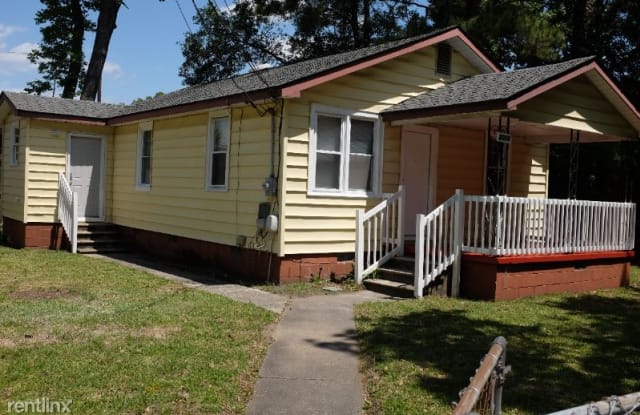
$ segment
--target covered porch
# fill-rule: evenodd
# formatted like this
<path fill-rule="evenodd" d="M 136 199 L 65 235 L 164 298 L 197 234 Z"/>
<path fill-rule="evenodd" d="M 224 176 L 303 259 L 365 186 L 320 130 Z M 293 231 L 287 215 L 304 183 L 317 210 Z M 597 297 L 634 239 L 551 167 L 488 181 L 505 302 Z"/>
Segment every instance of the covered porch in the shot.
<path fill-rule="evenodd" d="M 374 208 L 357 214 L 356 275 L 359 280 L 374 272 L 412 291 L 414 296 L 421 297 L 446 274 L 449 295 L 488 299 L 508 299 L 551 292 L 580 291 L 619 286 L 628 283 L 629 260 L 633 255 L 636 213 L 634 203 L 575 200 L 580 146 L 598 142 L 611 142 L 636 139 L 640 130 L 640 115 L 593 60 L 586 58 L 543 67 L 471 77 L 409 99 L 383 113 L 386 123 L 403 129 L 400 189 Z M 567 199 L 548 199 L 548 169 L 549 145 L 556 143 L 569 144 Z M 483 146 L 469 139 L 467 149 L 457 147 L 468 168 L 445 157 L 446 147 L 443 143 L 461 142 L 459 135 L 479 137 Z M 427 154 L 416 150 L 421 137 L 430 143 Z M 425 156 L 431 161 L 426 178 L 420 172 Z M 434 164 L 457 164 L 456 172 L 452 173 Z M 482 160 L 482 170 L 472 161 Z M 434 173 L 448 176 L 434 178 Z M 412 173 L 423 177 L 416 180 Z"/>

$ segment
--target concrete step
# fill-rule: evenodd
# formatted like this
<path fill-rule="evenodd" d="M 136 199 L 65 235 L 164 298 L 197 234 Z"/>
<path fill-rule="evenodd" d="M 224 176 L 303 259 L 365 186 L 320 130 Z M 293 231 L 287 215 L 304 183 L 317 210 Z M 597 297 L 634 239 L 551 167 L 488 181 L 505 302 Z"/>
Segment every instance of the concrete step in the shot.
<path fill-rule="evenodd" d="M 396 297 L 407 298 L 414 298 L 414 287 L 411 285 L 399 282 L 376 278 L 377 279 L 366 279 L 362 282 L 366 288 L 373 291 Z"/>
<path fill-rule="evenodd" d="M 121 246 L 101 246 L 97 247 L 93 246 L 77 246 L 77 253 L 82 254 L 94 254 L 117 253 L 121 253 L 128 251 Z"/>
<path fill-rule="evenodd" d="M 78 224 L 78 231 L 77 252 L 83 254 L 106 253 L 127 252 L 127 247 L 122 242 L 119 236 L 117 229 L 113 224 L 100 222 L 88 222 Z"/>

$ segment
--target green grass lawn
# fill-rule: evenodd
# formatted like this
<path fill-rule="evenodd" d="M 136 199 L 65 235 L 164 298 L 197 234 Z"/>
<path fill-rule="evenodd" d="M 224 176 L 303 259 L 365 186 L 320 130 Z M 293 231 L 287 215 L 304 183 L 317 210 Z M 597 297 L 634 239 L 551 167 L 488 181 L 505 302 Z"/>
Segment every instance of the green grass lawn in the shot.
<path fill-rule="evenodd" d="M 268 330 L 277 316 L 260 308 L 182 286 L 178 284 L 112 263 L 67 253 L 38 250 L 16 250 L 0 247 L 0 412 L 7 411 L 7 401 L 31 400 L 46 396 L 50 401 L 72 399 L 71 412 L 78 414 L 155 414 L 243 413 L 250 396 L 269 341 Z"/>
<path fill-rule="evenodd" d="M 461 389 L 465 387 L 493 339 L 500 334 L 508 339 L 507 363 L 512 365 L 513 370 L 505 385 L 504 406 L 506 414 L 542 414 L 574 406 L 615 394 L 620 395 L 640 390 L 640 285 L 636 275 L 632 286 L 625 289 L 602 291 L 579 295 L 558 295 L 524 299 L 508 302 L 479 302 L 433 297 L 420 300 L 364 304 L 356 307 L 357 326 L 367 385 L 367 414 L 447 414 Z"/>

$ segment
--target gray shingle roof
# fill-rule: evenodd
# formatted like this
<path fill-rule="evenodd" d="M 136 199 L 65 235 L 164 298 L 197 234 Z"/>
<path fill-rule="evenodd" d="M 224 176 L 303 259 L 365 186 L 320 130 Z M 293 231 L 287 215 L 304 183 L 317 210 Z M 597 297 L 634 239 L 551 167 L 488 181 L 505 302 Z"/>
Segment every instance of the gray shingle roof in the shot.
<path fill-rule="evenodd" d="M 125 113 L 127 107 L 123 105 L 118 105 L 77 100 L 50 97 L 31 95 L 23 93 L 9 92 L 3 92 L 17 110 L 22 111 L 51 114 L 63 116 L 69 116 L 96 119 L 102 119 L 111 118 Z"/>
<path fill-rule="evenodd" d="M 449 27 L 425 34 L 350 51 L 297 62 L 219 81 L 204 85 L 189 87 L 155 98 L 141 102 L 129 108 L 131 113 L 142 112 L 169 107 L 246 93 L 254 92 L 271 88 L 278 88 L 345 66 L 433 37 L 448 31 L 455 27 Z"/>
<path fill-rule="evenodd" d="M 408 99 L 387 109 L 384 113 L 389 113 L 440 108 L 508 100 L 528 91 L 533 88 L 595 60 L 594 56 L 575 59 L 560 63 L 505 72 L 475 75 Z"/>
<path fill-rule="evenodd" d="M 124 115 L 128 115 L 200 102 L 283 87 L 343 67 L 437 36 L 455 28 L 449 27 L 425 34 L 319 58 L 305 60 L 230 78 L 203 85 L 189 87 L 131 105 L 117 105 L 30 95 L 29 94 L 4 92 L 7 97 L 17 109 L 25 111 L 77 117 L 85 117 L 105 120 Z"/>

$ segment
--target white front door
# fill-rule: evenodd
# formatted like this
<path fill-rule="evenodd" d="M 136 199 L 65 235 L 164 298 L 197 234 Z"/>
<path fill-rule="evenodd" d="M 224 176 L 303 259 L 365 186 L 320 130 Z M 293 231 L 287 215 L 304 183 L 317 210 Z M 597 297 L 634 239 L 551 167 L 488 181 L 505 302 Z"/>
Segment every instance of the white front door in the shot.
<path fill-rule="evenodd" d="M 83 220 L 103 220 L 102 206 L 103 192 L 102 186 L 103 184 L 103 146 L 102 139 L 98 137 L 70 136 L 69 149 L 69 169 L 68 178 L 72 191 L 77 193 L 78 203 L 78 217 Z"/>
<path fill-rule="evenodd" d="M 408 236 L 415 236 L 416 228 L 416 213 L 426 214 L 434 207 L 435 193 L 435 181 L 437 157 L 437 130 L 422 126 L 404 126 L 402 133 L 401 183 L 404 187 L 405 196 L 404 223 L 404 233 Z"/>

